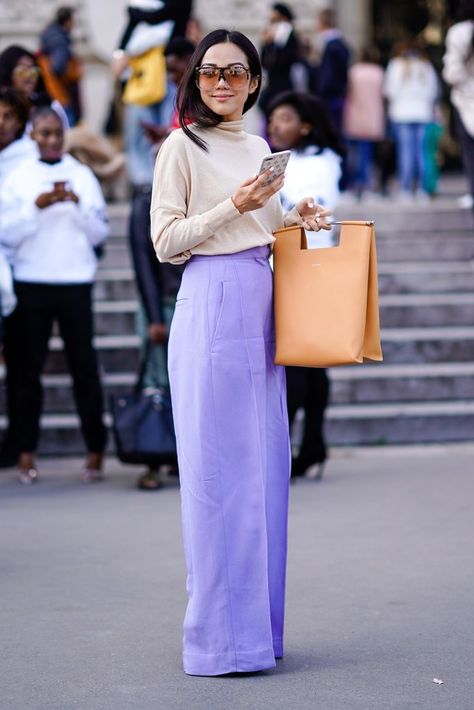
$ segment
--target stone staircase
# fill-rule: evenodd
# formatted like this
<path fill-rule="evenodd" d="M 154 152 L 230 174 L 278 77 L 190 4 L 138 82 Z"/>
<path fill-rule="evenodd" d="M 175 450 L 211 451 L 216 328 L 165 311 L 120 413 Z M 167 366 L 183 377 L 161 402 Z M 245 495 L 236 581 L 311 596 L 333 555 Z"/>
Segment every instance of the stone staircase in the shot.
<path fill-rule="evenodd" d="M 474 437 L 474 236 L 470 214 L 457 208 L 448 200 L 427 205 L 409 207 L 386 203 L 367 206 L 348 206 L 338 211 L 338 218 L 375 219 L 379 268 L 380 304 L 384 363 L 335 369 L 331 369 L 332 402 L 328 415 L 327 431 L 329 440 L 338 444 L 368 444 L 463 441 Z"/>
<path fill-rule="evenodd" d="M 393 203 L 347 206 L 337 211 L 337 219 L 375 219 L 376 225 L 384 363 L 331 369 L 332 400 L 327 419 L 328 441 L 336 445 L 412 443 L 468 440 L 474 438 L 474 236 L 469 214 L 456 208 L 453 201 L 445 200 L 426 206 L 402 207 Z M 99 271 L 95 291 L 96 332 L 106 398 L 112 393 L 127 391 L 133 384 L 138 363 L 139 340 L 135 334 L 137 296 L 126 240 L 126 205 L 111 206 L 112 235 Z M 44 378 L 45 396 L 41 452 L 49 454 L 73 454 L 84 451 L 59 338 L 54 336 Z M 0 417 L 0 426 L 4 427 L 4 417 Z"/>

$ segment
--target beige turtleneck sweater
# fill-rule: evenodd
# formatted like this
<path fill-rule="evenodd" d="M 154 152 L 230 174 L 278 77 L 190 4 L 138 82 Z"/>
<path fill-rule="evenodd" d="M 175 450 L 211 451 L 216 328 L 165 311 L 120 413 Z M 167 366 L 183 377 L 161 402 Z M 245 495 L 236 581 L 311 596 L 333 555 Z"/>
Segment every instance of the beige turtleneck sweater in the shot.
<path fill-rule="evenodd" d="M 274 195 L 263 208 L 242 214 L 234 206 L 231 196 L 243 181 L 258 173 L 262 158 L 271 152 L 265 139 L 246 133 L 241 120 L 221 123 L 215 127 L 204 130 L 193 125 L 193 130 L 207 142 L 208 153 L 196 145 L 179 129 L 170 134 L 160 149 L 155 166 L 151 207 L 151 233 L 158 259 L 163 262 L 183 263 L 194 254 L 206 255 L 227 254 L 274 243 L 273 231 L 285 226 L 302 223 L 299 215 L 295 209 L 284 218 L 278 194 Z"/>

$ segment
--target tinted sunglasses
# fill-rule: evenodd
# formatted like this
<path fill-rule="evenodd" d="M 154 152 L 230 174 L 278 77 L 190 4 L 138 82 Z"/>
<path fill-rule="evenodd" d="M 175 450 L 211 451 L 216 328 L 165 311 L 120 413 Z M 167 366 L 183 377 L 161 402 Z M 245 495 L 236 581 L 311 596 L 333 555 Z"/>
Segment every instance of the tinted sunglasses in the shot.
<path fill-rule="evenodd" d="M 24 77 L 29 76 L 34 77 L 38 77 L 40 73 L 40 69 L 36 66 L 28 66 L 19 64 L 15 67 L 13 71 L 15 75 Z"/>
<path fill-rule="evenodd" d="M 250 69 L 241 64 L 233 64 L 226 67 L 219 67 L 212 65 L 203 65 L 195 69 L 196 83 L 199 89 L 212 89 L 216 88 L 222 77 L 229 87 L 237 90 L 245 87 L 248 83 L 250 76 Z"/>

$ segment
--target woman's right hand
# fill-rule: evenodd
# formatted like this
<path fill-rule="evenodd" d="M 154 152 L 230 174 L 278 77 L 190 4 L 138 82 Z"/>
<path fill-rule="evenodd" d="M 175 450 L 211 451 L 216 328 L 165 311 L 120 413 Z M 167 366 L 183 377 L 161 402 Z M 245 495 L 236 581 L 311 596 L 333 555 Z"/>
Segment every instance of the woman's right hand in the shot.
<path fill-rule="evenodd" d="M 262 208 L 272 196 L 278 192 L 284 184 L 284 173 L 267 184 L 266 183 L 273 173 L 270 169 L 260 175 L 252 177 L 241 184 L 232 197 L 232 200 L 235 206 L 241 214 L 258 209 Z"/>
<path fill-rule="evenodd" d="M 40 209 L 45 209 L 53 204 L 58 201 L 58 199 L 54 191 L 42 193 L 38 196 L 35 202 L 36 206 Z"/>

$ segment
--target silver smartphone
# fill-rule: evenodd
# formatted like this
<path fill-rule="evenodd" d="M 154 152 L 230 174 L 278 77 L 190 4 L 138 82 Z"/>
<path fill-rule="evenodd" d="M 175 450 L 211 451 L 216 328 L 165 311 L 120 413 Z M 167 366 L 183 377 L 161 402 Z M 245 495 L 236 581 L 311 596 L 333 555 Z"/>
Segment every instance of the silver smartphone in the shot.
<path fill-rule="evenodd" d="M 266 180 L 264 184 L 268 185 L 276 178 L 284 173 L 291 154 L 290 150 L 286 150 L 268 155 L 263 158 L 259 172 L 259 176 L 273 166 L 274 170 L 271 175 Z"/>

